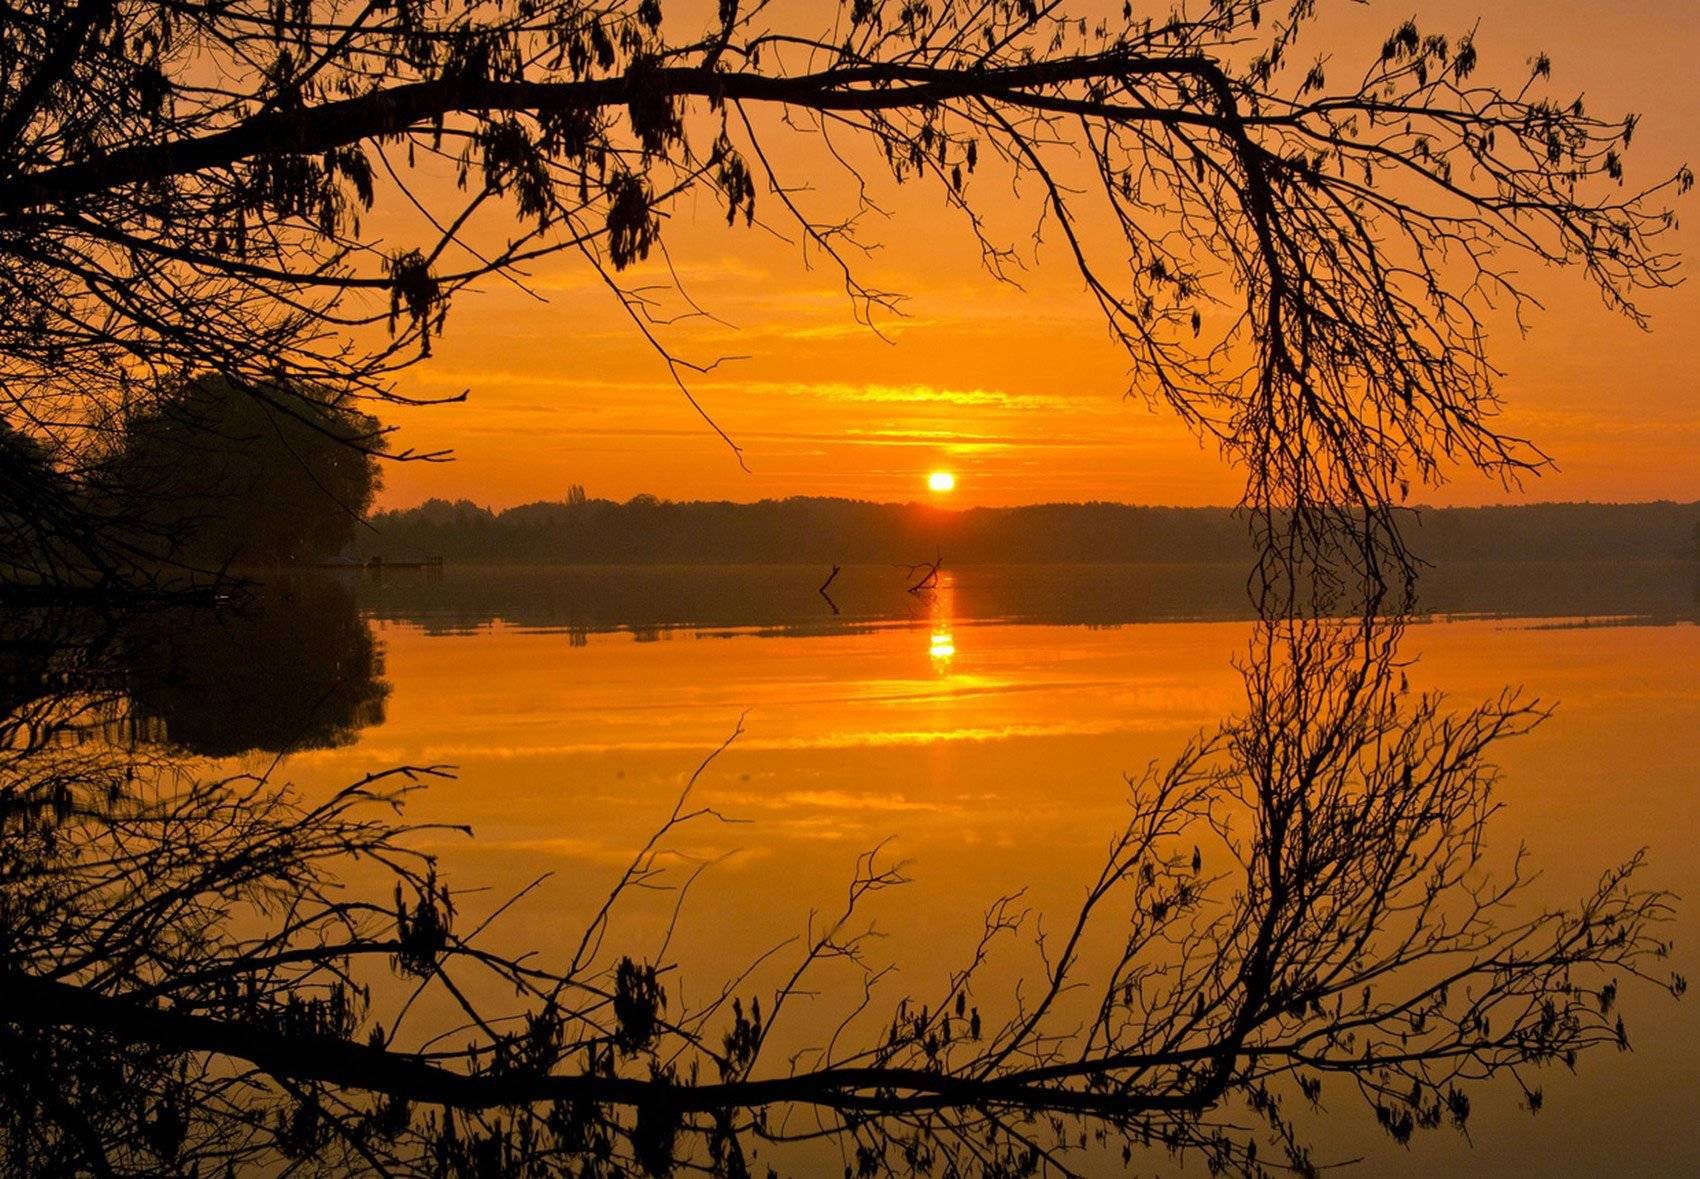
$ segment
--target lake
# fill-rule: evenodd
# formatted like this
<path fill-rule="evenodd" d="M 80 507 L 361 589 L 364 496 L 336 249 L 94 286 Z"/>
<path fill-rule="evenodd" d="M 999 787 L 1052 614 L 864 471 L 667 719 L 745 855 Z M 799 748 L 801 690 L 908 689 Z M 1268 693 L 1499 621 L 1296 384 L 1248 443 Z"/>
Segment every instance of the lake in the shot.
<path fill-rule="evenodd" d="M 0 867 L 0 928 L 41 978 L 116 979 L 321 1040 L 296 1067 L 394 1096 L 338 1044 L 367 1035 L 500 1085 L 522 1047 L 577 1040 L 544 1081 L 656 1068 L 695 1087 L 758 1036 L 754 1082 L 780 1088 L 829 1064 L 879 1074 L 836 1108 L 780 1095 L 744 1128 L 751 1168 L 790 1174 L 968 1169 L 1085 1174 L 1253 1172 L 1267 1159 L 1376 1174 L 1683 1174 L 1700 1170 L 1694 1004 L 1677 999 L 1698 960 L 1700 761 L 1700 568 L 1691 563 L 1499 564 L 1431 568 L 1408 609 L 1267 621 L 1251 608 L 1243 568 L 1222 566 L 706 567 L 463 567 L 287 574 L 209 604 L 105 610 L 46 604 L 9 610 L 0 627 L 0 759 L 13 786 Z M 160 1006 L 105 1010 L 8 978 L 42 1023 L 33 1045 L 128 1125 L 154 1126 L 129 1146 L 144 1172 L 175 1109 L 122 1112 L 123 1093 L 181 1084 L 185 1053 L 111 1055 L 111 1033 L 174 1017 Z M 263 1044 L 202 1059 L 189 1131 L 197 1156 L 269 1171 L 289 1142 L 326 1133 L 312 1098 L 272 1089 Z M 407 1157 L 444 1150 L 426 1098 L 346 1117 Z M 635 1152 L 661 1141 L 643 1098 L 613 1121 L 583 1123 L 580 1103 L 543 1104 L 557 1141 L 622 1124 Z M 392 768 L 414 768 L 403 837 L 385 835 L 389 809 L 346 788 Z M 932 1107 L 932 1085 L 998 1066 L 989 1103 Z M 437 921 L 472 943 L 442 957 Z M 181 1044 L 208 1033 L 172 1023 L 157 1034 Z M 455 892 L 452 918 L 434 910 L 439 878 Z M 550 1031 L 538 1011 L 566 1011 L 575 1031 Z M 436 866 L 395 887 L 416 852 Z M 271 800 L 289 782 L 309 812 Z M 276 1143 L 241 1126 L 287 1125 Z"/>
<path fill-rule="evenodd" d="M 877 847 L 905 863 L 910 882 L 868 906 L 883 936 L 867 951 L 890 998 L 941 980 L 972 948 L 986 906 L 1017 889 L 1036 913 L 1071 913 L 1127 814 L 1128 776 L 1174 757 L 1192 735 L 1247 707 L 1243 667 L 1254 634 L 1236 572 L 1210 569 L 957 569 L 927 593 L 906 593 L 903 570 L 855 569 L 839 575 L 832 604 L 816 593 L 823 570 L 754 568 L 702 570 L 472 570 L 350 578 L 347 590 L 380 652 L 381 716 L 338 726 L 344 745 L 290 754 L 281 772 L 317 791 L 389 764 L 453 764 L 457 778 L 422 790 L 409 809 L 413 819 L 471 825 L 475 835 L 434 841 L 453 882 L 489 886 L 488 909 L 537 877 L 549 877 L 492 928 L 503 946 L 560 947 L 586 922 L 623 866 L 664 819 L 702 758 L 732 739 L 697 782 L 691 802 L 719 812 L 670 835 L 674 879 L 703 864 L 672 939 L 682 987 L 703 993 L 842 902 L 859 855 Z M 1543 725 L 1491 751 L 1501 771 L 1489 855 L 1503 860 L 1522 844 L 1534 882 L 1519 904 L 1529 911 L 1576 900 L 1604 870 L 1646 847 L 1645 880 L 1689 898 L 1700 894 L 1700 689 L 1693 565 L 1611 569 L 1517 567 L 1443 571 L 1435 609 L 1408 627 L 1397 652 L 1413 687 L 1466 707 L 1514 685 L 1556 709 Z M 1445 1128 L 1396 1146 L 1341 1081 L 1304 1121 L 1319 1162 L 1363 1158 L 1365 1174 L 1694 1173 L 1700 1169 L 1695 1007 L 1623 980 L 1633 1052 L 1592 1051 L 1571 1075 L 1559 1064 L 1527 1073 L 1545 1099 L 1536 1116 L 1507 1077 L 1484 1092 L 1468 1138 Z M 658 945 L 673 909 L 669 893 L 624 908 L 613 933 L 637 951 Z M 1700 923 L 1685 903 L 1671 932 L 1674 968 L 1692 976 L 1700 956 Z M 846 1000 L 827 989 L 802 1021 L 806 1032 L 829 1033 Z M 1034 962 L 1001 963 L 991 983 L 1009 985 Z M 1159 1151 L 1134 1167 L 1166 1173 L 1175 1164 Z M 1087 1156 L 1085 1170 L 1120 1170 L 1119 1160 Z M 836 980 L 859 996 L 854 970 Z"/>

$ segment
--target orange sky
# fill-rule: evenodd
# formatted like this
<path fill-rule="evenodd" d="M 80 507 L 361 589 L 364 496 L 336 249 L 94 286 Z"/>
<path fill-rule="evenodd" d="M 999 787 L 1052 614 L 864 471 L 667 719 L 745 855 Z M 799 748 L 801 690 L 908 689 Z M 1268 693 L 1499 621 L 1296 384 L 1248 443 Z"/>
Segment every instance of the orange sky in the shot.
<path fill-rule="evenodd" d="M 690 359 L 745 356 L 691 382 L 694 393 L 745 450 L 747 473 L 693 412 L 600 281 L 574 256 L 555 259 L 529 277 L 541 301 L 497 280 L 458 299 L 434 358 L 406 374 L 403 391 L 427 395 L 472 390 L 469 403 L 392 414 L 412 447 L 453 446 L 455 463 L 391 465 L 382 504 L 403 507 L 436 495 L 501 505 L 563 497 L 570 483 L 615 500 L 645 491 L 666 497 L 748 500 L 805 493 L 896 500 L 925 497 L 928 470 L 955 470 L 960 506 L 1093 498 L 1184 505 L 1234 502 L 1240 477 L 1164 412 L 1125 398 L 1126 368 L 1061 251 L 1045 248 L 1019 291 L 987 278 L 966 230 L 934 190 L 879 191 L 893 217 L 869 228 L 882 247 L 861 273 L 867 283 L 907 294 L 909 317 L 887 325 L 888 343 L 858 324 L 833 272 L 805 266 L 797 248 L 754 229 L 727 230 L 718 197 L 706 193 L 673 209 L 664 240 L 691 296 L 731 327 L 698 321 L 673 327 L 670 341 Z M 1576 274 L 1524 276 L 1548 305 L 1524 338 L 1509 321 L 1494 325 L 1509 429 L 1536 439 L 1561 466 L 1516 495 L 1470 474 L 1419 498 L 1438 503 L 1500 502 L 1509 499 L 1700 500 L 1700 293 L 1692 284 L 1645 301 L 1656 320 L 1650 336 L 1605 311 Z M 1582 90 L 1593 111 L 1641 113 L 1628 181 L 1646 183 L 1700 159 L 1700 5 L 1691 0 L 1496 0 L 1356 5 L 1322 0 L 1330 37 L 1379 39 L 1415 8 L 1423 26 L 1459 33 L 1479 16 L 1484 77 L 1519 81 L 1534 51 L 1551 53 L 1559 90 Z M 819 180 L 818 208 L 831 209 L 840 181 L 797 159 L 786 178 L 794 185 Z M 1685 225 L 1674 241 L 1686 256 L 1700 252 L 1700 235 Z"/>

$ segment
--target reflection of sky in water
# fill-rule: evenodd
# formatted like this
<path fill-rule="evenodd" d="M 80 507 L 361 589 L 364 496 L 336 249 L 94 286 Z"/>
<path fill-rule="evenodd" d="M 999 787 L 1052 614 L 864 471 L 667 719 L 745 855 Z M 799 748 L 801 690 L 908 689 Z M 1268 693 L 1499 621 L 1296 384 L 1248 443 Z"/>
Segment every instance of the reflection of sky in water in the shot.
<path fill-rule="evenodd" d="M 461 780 L 423 792 L 409 811 L 417 819 L 473 823 L 475 840 L 438 839 L 452 879 L 493 885 L 498 896 L 546 872 L 556 877 L 503 922 L 516 942 L 553 946 L 670 807 L 694 764 L 744 717 L 744 734 L 702 779 L 697 800 L 743 822 L 698 824 L 675 844 L 694 858 L 724 858 L 697 887 L 676 950 L 708 987 L 817 911 L 839 904 L 855 855 L 888 838 L 917 883 L 872 912 L 885 935 L 879 956 L 926 983 L 965 952 L 989 900 L 1019 888 L 1044 912 L 1073 904 L 1123 813 L 1124 775 L 1170 757 L 1190 735 L 1244 703 L 1232 664 L 1249 632 L 1238 622 L 1089 628 L 956 623 L 953 585 L 947 579 L 901 624 L 866 633 L 787 638 L 671 636 L 657 643 L 599 634 L 574 647 L 566 634 L 498 626 L 436 638 L 403 623 L 380 628 L 391 692 L 385 725 L 365 731 L 356 747 L 294 757 L 288 771 L 299 781 L 324 788 L 390 762 L 456 763 Z M 1529 903 L 1574 899 L 1607 866 L 1646 844 L 1653 854 L 1648 882 L 1700 897 L 1694 838 L 1700 821 L 1692 734 L 1699 732 L 1700 627 L 1539 630 L 1490 622 L 1413 627 L 1406 644 L 1413 689 L 1443 688 L 1462 706 L 1517 682 L 1561 708 L 1548 726 L 1496 753 L 1505 771 L 1496 855 L 1525 842 L 1542 877 Z M 1691 1128 L 1696 1007 L 1642 1000 L 1632 1054 L 1598 1054 L 1576 1079 L 1542 1073 L 1548 1108 L 1541 1118 L 1488 1108 L 1474 1149 L 1441 1134 L 1398 1152 L 1372 1131 L 1340 1145 L 1371 1152 L 1374 1173 L 1593 1173 L 1613 1167 L 1687 1174 L 1700 1159 L 1700 1131 Z M 1700 925 L 1686 907 L 1674 932 L 1676 968 L 1695 977 Z"/>

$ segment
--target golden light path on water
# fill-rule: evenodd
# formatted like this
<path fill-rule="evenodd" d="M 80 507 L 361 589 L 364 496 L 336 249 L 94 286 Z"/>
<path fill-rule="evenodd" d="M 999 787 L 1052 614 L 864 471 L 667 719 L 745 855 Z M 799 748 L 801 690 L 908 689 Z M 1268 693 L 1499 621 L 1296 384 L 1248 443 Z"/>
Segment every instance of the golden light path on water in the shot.
<path fill-rule="evenodd" d="M 1188 737 L 1244 704 L 1233 659 L 1245 652 L 1248 623 L 1155 623 L 1108 628 L 986 624 L 954 618 L 949 580 L 907 622 L 860 632 L 784 637 L 660 631 L 644 642 L 622 633 L 581 636 L 496 623 L 446 635 L 395 622 L 379 629 L 390 685 L 386 722 L 347 748 L 292 757 L 284 772 L 315 791 L 387 763 L 455 763 L 460 779 L 420 793 L 410 817 L 474 825 L 476 837 L 437 839 L 451 881 L 492 886 L 473 918 L 537 876 L 554 875 L 498 925 L 499 944 L 561 953 L 624 863 L 671 807 L 692 767 L 742 721 L 744 733 L 704 775 L 695 799 L 740 822 L 696 824 L 678 838 L 679 866 L 715 861 L 689 902 L 673 950 L 680 998 L 700 997 L 809 918 L 839 905 L 856 856 L 888 839 L 887 854 L 908 860 L 913 883 L 872 907 L 883 935 L 874 955 L 900 967 L 886 994 L 931 988 L 967 952 L 987 903 L 1022 886 L 1035 910 L 1060 913 L 1076 903 L 1124 809 L 1125 775 L 1173 755 Z M 1442 688 L 1462 707 L 1516 684 L 1560 708 L 1549 724 L 1495 753 L 1505 772 L 1494 854 L 1508 858 L 1522 842 L 1539 877 L 1529 905 L 1574 900 L 1607 867 L 1648 846 L 1650 883 L 1700 897 L 1699 812 L 1693 741 L 1700 728 L 1700 627 L 1577 626 L 1469 620 L 1413 627 L 1405 643 L 1413 689 Z M 1633 1006 L 1634 1054 L 1595 1053 L 1576 1078 L 1545 1069 L 1546 1111 L 1532 1119 L 1502 1087 L 1472 1123 L 1474 1147 L 1449 1132 L 1420 1136 L 1409 1152 L 1392 1146 L 1345 1092 L 1315 1137 L 1322 1155 L 1373 1159 L 1367 1174 L 1692 1173 L 1700 1163 L 1700 1130 L 1694 1123 L 1696 1008 L 1647 992 Z M 636 952 L 653 944 L 667 907 L 636 905 L 615 934 Z M 1700 924 L 1686 906 L 1674 931 L 1674 968 L 1699 974 Z"/>

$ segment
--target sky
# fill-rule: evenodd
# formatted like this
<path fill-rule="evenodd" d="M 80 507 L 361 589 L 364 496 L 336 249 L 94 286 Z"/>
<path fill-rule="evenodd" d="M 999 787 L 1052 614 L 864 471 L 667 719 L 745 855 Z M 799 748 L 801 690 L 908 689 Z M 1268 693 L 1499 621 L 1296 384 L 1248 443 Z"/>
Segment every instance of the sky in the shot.
<path fill-rule="evenodd" d="M 693 409 L 602 282 L 575 254 L 555 258 L 525 276 L 527 291 L 496 279 L 458 298 L 432 358 L 403 375 L 401 391 L 418 397 L 470 392 L 467 402 L 391 413 L 406 446 L 454 448 L 453 463 L 389 465 L 380 506 L 403 507 L 437 496 L 499 506 L 563 498 L 578 483 L 593 497 L 753 500 L 794 495 L 833 495 L 888 501 L 928 499 L 927 474 L 946 469 L 957 476 L 948 502 L 960 506 L 1094 499 L 1178 505 L 1236 502 L 1242 477 L 1163 409 L 1128 394 L 1128 369 L 1062 251 L 1042 245 L 1016 289 L 985 274 L 969 232 L 935 189 L 878 190 L 889 216 L 867 228 L 879 249 L 857 264 L 863 282 L 906 295 L 903 318 L 881 320 L 879 334 L 858 322 L 835 270 L 760 227 L 728 229 L 716 194 L 704 193 L 672 208 L 664 234 L 669 259 L 693 301 L 714 317 L 683 320 L 665 329 L 670 347 L 693 361 L 733 358 L 688 381 L 692 394 L 742 449 L 744 466 Z M 1559 500 L 1700 500 L 1700 290 L 1692 283 L 1647 297 L 1650 333 L 1606 310 L 1578 273 L 1520 274 L 1546 306 L 1521 330 L 1507 317 L 1490 318 L 1492 357 L 1502 371 L 1503 427 L 1538 442 L 1558 468 L 1516 489 L 1465 471 L 1414 498 L 1439 505 Z M 1422 26 L 1456 34 L 1479 22 L 1483 78 L 1520 81 L 1536 51 L 1551 54 L 1557 89 L 1584 93 L 1593 112 L 1641 114 L 1626 181 L 1645 184 L 1700 161 L 1700 5 L 1693 0 L 1436 0 L 1367 5 L 1322 0 L 1325 40 L 1352 63 L 1414 10 Z M 842 210 L 843 182 L 805 155 L 774 161 L 814 208 Z M 1700 255 L 1700 234 L 1684 223 L 1671 241 L 1686 256 Z"/>

